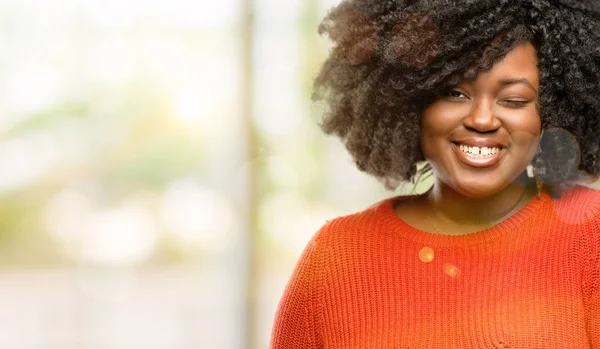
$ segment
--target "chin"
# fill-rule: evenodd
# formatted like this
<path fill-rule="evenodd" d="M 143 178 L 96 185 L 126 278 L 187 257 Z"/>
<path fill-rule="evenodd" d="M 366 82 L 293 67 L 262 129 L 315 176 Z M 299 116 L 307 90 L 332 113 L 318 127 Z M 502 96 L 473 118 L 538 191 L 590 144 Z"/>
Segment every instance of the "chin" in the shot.
<path fill-rule="evenodd" d="M 451 186 L 455 191 L 466 197 L 477 199 L 490 197 L 500 192 L 507 187 L 508 184 L 501 184 L 497 183 L 489 184 L 490 183 L 482 184 L 462 184 L 458 184 Z"/>

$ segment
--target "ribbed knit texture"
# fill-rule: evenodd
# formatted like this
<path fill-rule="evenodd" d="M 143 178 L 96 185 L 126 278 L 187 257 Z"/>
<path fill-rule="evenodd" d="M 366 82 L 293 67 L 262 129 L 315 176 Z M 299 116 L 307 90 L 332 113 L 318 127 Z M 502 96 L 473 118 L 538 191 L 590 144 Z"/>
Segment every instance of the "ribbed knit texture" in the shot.
<path fill-rule="evenodd" d="M 418 230 L 399 219 L 393 211 L 393 198 L 381 202 L 363 211 L 328 222 L 313 238 L 305 249 L 284 292 L 277 312 L 271 340 L 271 349 L 316 348 L 336 349 L 423 348 L 510 348 L 514 349 L 543 348 L 600 348 L 600 192 L 578 186 L 557 200 L 544 193 L 541 198 L 534 198 L 518 213 L 489 229 L 460 236 L 432 234 Z"/>

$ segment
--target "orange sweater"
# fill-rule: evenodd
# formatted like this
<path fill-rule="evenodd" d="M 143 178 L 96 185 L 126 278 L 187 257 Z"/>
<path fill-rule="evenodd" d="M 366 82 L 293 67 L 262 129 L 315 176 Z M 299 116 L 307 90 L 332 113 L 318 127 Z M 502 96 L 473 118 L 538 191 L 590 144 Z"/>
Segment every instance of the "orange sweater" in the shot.
<path fill-rule="evenodd" d="M 518 213 L 489 229 L 461 236 L 436 235 L 415 229 L 398 218 L 392 209 L 393 199 L 385 200 L 361 212 L 328 222 L 313 238 L 304 250 L 280 302 L 271 339 L 271 349 L 315 348 L 338 349 L 505 348 L 519 349 L 538 348 L 587 348 L 600 349 L 600 193 L 583 187 L 577 187 L 556 200 L 545 194 L 539 199 L 535 197 Z"/>

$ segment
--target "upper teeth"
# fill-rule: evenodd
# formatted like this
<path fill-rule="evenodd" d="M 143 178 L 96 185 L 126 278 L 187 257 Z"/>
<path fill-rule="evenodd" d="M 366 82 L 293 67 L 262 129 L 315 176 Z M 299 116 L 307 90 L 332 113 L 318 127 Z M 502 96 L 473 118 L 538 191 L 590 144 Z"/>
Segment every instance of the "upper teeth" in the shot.
<path fill-rule="evenodd" d="M 475 146 L 469 146 L 460 144 L 459 147 L 463 152 L 475 155 L 492 155 L 497 153 L 500 152 L 500 148 L 494 147 L 484 147 L 480 148 Z"/>

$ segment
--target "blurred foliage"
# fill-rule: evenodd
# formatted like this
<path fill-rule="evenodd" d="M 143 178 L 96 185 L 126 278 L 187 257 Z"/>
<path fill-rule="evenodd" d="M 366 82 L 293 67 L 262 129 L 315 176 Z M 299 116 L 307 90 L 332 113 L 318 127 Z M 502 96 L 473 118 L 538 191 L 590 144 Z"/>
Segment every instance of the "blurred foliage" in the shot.
<path fill-rule="evenodd" d="M 75 120 L 82 120 L 89 116 L 92 107 L 89 102 L 77 101 L 65 101 L 61 104 L 27 117 L 22 121 L 15 124 L 3 135 L 6 138 L 18 137 L 31 131 L 46 130 L 53 127 L 58 124 Z"/>

